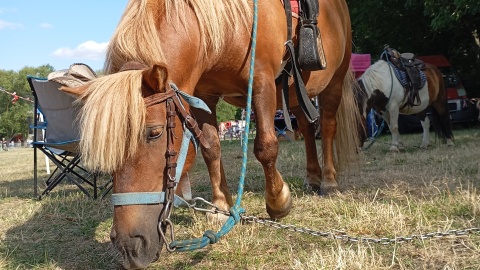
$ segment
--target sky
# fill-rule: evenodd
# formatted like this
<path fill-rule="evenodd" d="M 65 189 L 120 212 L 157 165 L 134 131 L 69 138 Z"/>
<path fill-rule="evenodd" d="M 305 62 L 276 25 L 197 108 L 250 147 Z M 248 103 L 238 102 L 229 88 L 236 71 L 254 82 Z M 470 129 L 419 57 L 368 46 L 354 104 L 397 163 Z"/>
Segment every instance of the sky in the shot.
<path fill-rule="evenodd" d="M 26 66 L 37 67 L 46 64 L 53 66 L 55 70 L 67 69 L 72 63 L 84 63 L 90 66 L 95 70 L 102 70 L 105 57 L 106 48 L 129 0 L 93 0 L 71 1 L 48 0 L 44 1 L 38 0 L 0 0 L 0 69 L 18 71 Z"/>

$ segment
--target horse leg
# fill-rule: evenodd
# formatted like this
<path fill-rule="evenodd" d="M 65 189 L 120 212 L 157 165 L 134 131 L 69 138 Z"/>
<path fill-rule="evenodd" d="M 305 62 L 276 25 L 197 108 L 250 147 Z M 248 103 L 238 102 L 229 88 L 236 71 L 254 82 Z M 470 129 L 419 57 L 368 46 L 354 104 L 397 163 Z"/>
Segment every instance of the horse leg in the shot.
<path fill-rule="evenodd" d="M 338 184 L 336 180 L 336 171 L 334 165 L 334 148 L 333 144 L 337 128 L 336 114 L 340 104 L 342 96 L 342 83 L 336 85 L 340 87 L 334 87 L 334 84 L 326 88 L 319 96 L 321 111 L 320 116 L 323 159 L 323 177 L 321 185 L 321 195 L 324 195 L 332 193 L 338 190 Z"/>
<path fill-rule="evenodd" d="M 386 113 L 385 118 L 389 126 L 390 132 L 391 132 L 392 140 L 391 146 L 389 150 L 392 152 L 399 152 L 402 147 L 400 140 L 400 136 L 398 128 L 398 121 L 399 111 L 397 107 L 392 106 L 388 109 L 388 113 Z"/>
<path fill-rule="evenodd" d="M 422 143 L 420 146 L 420 148 L 425 149 L 427 149 L 429 145 L 429 134 L 430 124 L 430 120 L 426 115 L 426 111 L 423 111 L 417 115 L 421 121 L 422 129 L 423 127 Z"/>
<path fill-rule="evenodd" d="M 276 219 L 284 217 L 289 214 L 292 205 L 292 201 L 290 191 L 288 185 L 284 182 L 282 177 L 276 167 L 276 161 L 278 154 L 279 147 L 274 125 L 275 102 L 271 102 L 272 93 L 268 91 L 258 91 L 253 98 L 253 106 L 256 117 L 256 127 L 257 133 L 254 142 L 254 153 L 257 159 L 262 165 L 265 176 L 265 190 L 266 208 L 267 212 L 272 219 Z M 256 78 L 256 89 L 275 89 L 274 81 L 264 80 L 262 81 Z"/>
<path fill-rule="evenodd" d="M 316 142 L 315 135 L 315 126 L 313 123 L 309 123 L 304 113 L 298 105 L 297 107 L 291 108 L 291 112 L 295 115 L 297 122 L 298 127 L 304 139 L 306 155 L 306 176 L 304 180 L 304 188 L 309 189 L 315 192 L 320 192 L 321 186 L 322 172 L 319 163 L 317 152 Z"/>
<path fill-rule="evenodd" d="M 478 100 L 475 104 L 476 107 L 479 112 L 478 116 L 478 120 L 480 123 L 480 100 Z"/>
<path fill-rule="evenodd" d="M 208 102 L 209 98 L 202 98 L 209 106 L 213 114 L 211 114 L 199 109 L 191 108 L 196 118 L 203 135 L 210 145 L 210 148 L 201 147 L 201 152 L 207 167 L 212 188 L 212 203 L 221 209 L 228 210 L 233 204 L 232 197 L 227 185 L 222 161 L 221 160 L 221 149 L 216 122 L 216 118 L 215 107 L 216 101 Z M 208 217 L 221 220 L 225 218 L 217 215 L 207 214 Z"/>

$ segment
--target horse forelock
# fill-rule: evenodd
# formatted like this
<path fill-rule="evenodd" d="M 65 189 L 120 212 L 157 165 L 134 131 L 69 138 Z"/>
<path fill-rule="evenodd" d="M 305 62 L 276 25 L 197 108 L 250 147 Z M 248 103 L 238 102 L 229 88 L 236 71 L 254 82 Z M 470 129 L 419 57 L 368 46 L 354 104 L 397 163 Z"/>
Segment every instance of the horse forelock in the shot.
<path fill-rule="evenodd" d="M 192 22 L 188 15 L 192 9 L 197 18 L 194 23 L 198 23 L 201 33 L 203 50 L 207 53 L 219 53 L 225 44 L 225 36 L 241 23 L 247 28 L 252 20 L 252 9 L 248 0 L 225 0 L 221 1 L 203 0 L 186 0 L 182 1 L 176 0 L 144 0 L 140 1 L 130 0 L 120 21 L 110 41 L 104 68 L 106 73 L 109 74 L 117 72 L 126 61 L 137 60 L 148 66 L 161 62 L 165 62 L 164 51 L 161 45 L 158 30 L 159 18 L 164 18 L 169 23 L 177 27 L 183 27 L 186 32 L 191 31 L 189 26 Z"/>
<path fill-rule="evenodd" d="M 137 151 L 139 144 L 143 142 L 146 110 L 141 91 L 141 70 L 134 70 L 132 71 L 126 71 L 102 77 L 95 80 L 83 96 L 82 112 L 80 120 L 81 130 L 80 150 L 82 154 L 82 160 L 87 167 L 93 170 L 110 173 L 116 170 L 124 164 L 125 160 L 134 155 Z"/>

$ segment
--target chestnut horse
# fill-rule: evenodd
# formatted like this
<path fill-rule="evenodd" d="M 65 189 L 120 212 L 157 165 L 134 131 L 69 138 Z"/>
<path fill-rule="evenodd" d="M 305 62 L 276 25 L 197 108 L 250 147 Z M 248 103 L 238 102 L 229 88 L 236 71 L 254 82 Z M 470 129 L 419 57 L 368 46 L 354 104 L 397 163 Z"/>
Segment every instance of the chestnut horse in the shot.
<path fill-rule="evenodd" d="M 381 59 L 369 67 L 359 79 L 361 88 L 365 91 L 366 95 L 364 102 L 365 111 L 361 113 L 368 113 L 372 107 L 384 118 L 388 125 L 392 136 L 392 140 L 390 151 L 399 151 L 403 146 L 398 129 L 398 114 L 415 115 L 420 119 L 423 130 L 423 134 L 421 148 L 427 148 L 429 144 L 429 136 L 430 120 L 427 114 L 429 108 L 430 110 L 435 130 L 438 136 L 445 140 L 448 145 L 453 145 L 453 136 L 449 112 L 445 87 L 442 74 L 436 66 L 426 63 L 423 71 L 426 78 L 426 82 L 418 92 L 419 102 L 413 106 L 409 105 L 405 105 L 407 101 L 406 91 L 401 83 L 396 76 L 392 66 L 386 61 Z"/>
<path fill-rule="evenodd" d="M 198 124 L 188 122 L 201 142 L 201 152 L 207 165 L 212 187 L 212 202 L 221 209 L 227 210 L 234 204 L 227 186 L 221 155 L 215 109 L 220 98 L 238 107 L 246 107 L 252 32 L 252 0 L 130 0 L 109 45 L 105 66 L 106 75 L 78 88 L 64 88 L 68 92 L 80 96 L 83 109 L 81 120 L 82 128 L 80 147 L 85 165 L 95 170 L 113 173 L 113 196 L 117 199 L 126 194 L 133 194 L 134 198 L 115 204 L 111 240 L 122 254 L 125 268 L 143 268 L 157 259 L 164 244 L 168 245 L 159 222 L 167 221 L 171 206 L 162 200 L 151 202 L 143 198 L 172 188 L 172 169 L 176 162 L 171 157 L 180 151 L 180 139 L 184 130 L 182 121 L 191 120 L 190 108 Z M 337 189 L 335 162 L 340 163 L 355 154 L 357 142 L 355 133 L 357 114 L 350 85 L 354 82 L 349 67 L 351 48 L 351 32 L 348 8 L 344 0 L 321 0 L 318 21 L 327 63 L 325 71 L 301 72 L 309 97 L 319 96 L 321 103 L 321 118 L 324 162 L 323 179 L 315 150 L 307 149 L 307 184 L 321 188 L 328 192 Z M 286 60 L 287 21 L 282 1 L 270 0 L 259 3 L 252 105 L 256 118 L 256 137 L 254 141 L 254 155 L 264 168 L 266 209 L 271 218 L 282 218 L 288 214 L 292 206 L 290 191 L 276 167 L 276 161 L 279 148 L 274 126 L 275 111 L 280 107 L 280 89 L 274 81 L 283 68 L 282 61 Z M 298 109 L 294 108 L 305 139 L 314 139 L 313 126 Z M 207 104 L 211 112 L 190 106 L 178 96 L 184 96 L 176 87 L 185 93 L 199 98 Z M 189 170 L 196 154 L 191 146 L 185 162 L 184 172 Z M 289 103 L 295 107 L 298 103 L 292 89 Z M 297 30 L 298 21 L 293 19 L 293 27 Z M 181 115 L 174 117 L 176 111 Z"/>

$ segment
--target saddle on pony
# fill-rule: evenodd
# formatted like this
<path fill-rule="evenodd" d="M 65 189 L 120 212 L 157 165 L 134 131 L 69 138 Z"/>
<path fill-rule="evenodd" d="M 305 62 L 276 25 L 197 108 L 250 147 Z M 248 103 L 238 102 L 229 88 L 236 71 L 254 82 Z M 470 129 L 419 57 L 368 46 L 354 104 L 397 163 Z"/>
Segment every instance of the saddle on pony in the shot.
<path fill-rule="evenodd" d="M 423 71 L 425 68 L 425 64 L 421 59 L 416 59 L 414 53 L 400 53 L 396 50 L 388 47 L 387 46 L 381 56 L 381 59 L 386 61 L 393 67 L 396 76 L 405 89 L 406 91 L 407 101 L 403 107 L 408 106 L 417 106 L 421 103 L 418 91 L 424 86 L 426 81 L 426 77 Z"/>

